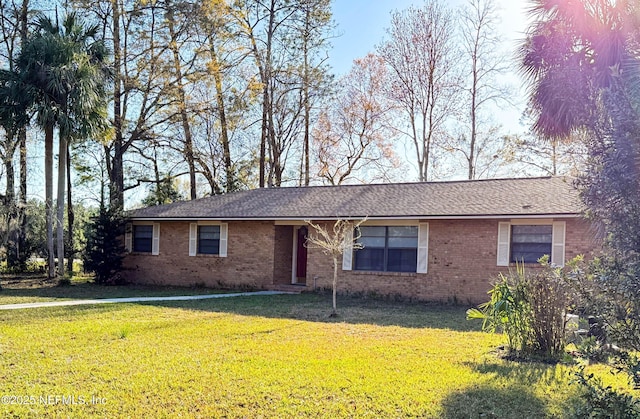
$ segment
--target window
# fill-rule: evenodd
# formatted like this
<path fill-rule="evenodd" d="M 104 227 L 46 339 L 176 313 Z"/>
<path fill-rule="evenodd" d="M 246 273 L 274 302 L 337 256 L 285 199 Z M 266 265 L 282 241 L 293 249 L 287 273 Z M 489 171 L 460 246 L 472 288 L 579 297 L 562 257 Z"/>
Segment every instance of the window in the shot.
<path fill-rule="evenodd" d="M 368 271 L 411 272 L 416 272 L 417 268 L 418 240 L 418 226 L 365 226 L 360 228 L 360 237 L 357 242 L 365 246 L 354 253 L 354 269 Z"/>
<path fill-rule="evenodd" d="M 198 228 L 198 242 L 197 246 L 198 248 L 197 253 L 202 254 L 219 254 L 220 238 L 220 225 L 199 225 Z"/>
<path fill-rule="evenodd" d="M 498 222 L 497 249 L 497 266 L 508 266 L 514 262 L 537 263 L 538 259 L 544 255 L 550 255 L 550 263 L 559 266 L 564 266 L 566 225 L 565 221 L 527 220 L 513 220 L 509 222 Z"/>
<path fill-rule="evenodd" d="M 551 256 L 552 252 L 552 244 L 553 230 L 552 225 L 513 225 L 511 232 L 511 243 L 510 262 L 525 263 L 537 263 L 538 259 L 545 255 Z"/>
<path fill-rule="evenodd" d="M 153 225 L 133 225 L 133 251 L 135 252 L 152 253 L 153 235 Z"/>
<path fill-rule="evenodd" d="M 208 255 L 215 255 L 219 257 L 227 257 L 228 231 L 228 224 L 215 222 L 202 221 L 189 224 L 189 245 L 188 252 L 189 256 Z"/>

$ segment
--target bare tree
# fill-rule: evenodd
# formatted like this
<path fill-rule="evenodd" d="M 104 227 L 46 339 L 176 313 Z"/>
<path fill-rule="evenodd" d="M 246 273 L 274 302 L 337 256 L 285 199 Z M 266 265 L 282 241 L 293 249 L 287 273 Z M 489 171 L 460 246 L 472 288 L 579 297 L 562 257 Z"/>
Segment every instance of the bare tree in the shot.
<path fill-rule="evenodd" d="M 338 185 L 353 177 L 360 175 L 362 181 L 389 180 L 388 171 L 399 166 L 391 140 L 394 134 L 391 123 L 393 109 L 384 94 L 387 70 L 382 59 L 376 55 L 370 54 L 364 58 L 355 60 L 352 69 L 339 83 L 339 92 L 336 97 L 321 114 L 319 120 L 313 130 L 313 144 L 318 164 L 318 175 L 332 185 Z"/>
<path fill-rule="evenodd" d="M 397 11 L 392 14 L 391 26 L 388 32 L 389 39 L 378 48 L 378 52 L 390 68 L 389 97 L 396 102 L 404 115 L 406 126 L 404 133 L 411 141 L 414 149 L 420 182 L 429 180 L 430 156 L 435 143 L 444 136 L 446 120 L 451 117 L 457 103 L 458 87 L 457 62 L 459 58 L 454 37 L 455 28 L 452 14 L 440 0 L 427 0 L 422 8 L 411 7 L 401 12 Z"/>
<path fill-rule="evenodd" d="M 506 87 L 500 84 L 499 77 L 508 71 L 508 60 L 500 51 L 501 42 L 499 28 L 499 19 L 494 0 L 469 0 L 466 6 L 461 9 L 459 15 L 461 42 L 463 57 L 464 78 L 461 87 L 464 94 L 464 109 L 461 113 L 464 123 L 463 130 L 451 138 L 448 147 L 464 156 L 468 179 L 475 179 L 487 174 L 491 165 L 496 163 L 500 142 L 497 134 L 498 128 L 488 117 L 488 106 L 507 103 L 509 93 Z"/>
<path fill-rule="evenodd" d="M 335 221 L 331 230 L 326 225 L 316 224 L 309 220 L 304 221 L 314 229 L 315 234 L 309 234 L 307 241 L 309 247 L 322 249 L 323 253 L 332 256 L 334 267 L 332 285 L 332 299 L 333 309 L 331 317 L 337 317 L 336 293 L 337 288 L 338 264 L 339 257 L 347 251 L 360 249 L 364 246 L 356 241 L 360 238 L 359 231 L 359 226 L 366 221 L 366 218 L 358 221 L 339 219 Z"/>
<path fill-rule="evenodd" d="M 547 140 L 542 140 L 533 132 L 521 135 L 505 136 L 501 142 L 501 158 L 507 164 L 514 166 L 518 175 L 533 176 L 549 176 L 564 175 L 577 176 L 584 172 L 587 165 L 588 153 L 587 141 L 583 132 L 577 131 L 572 133 L 569 139 L 562 140 L 557 138 L 551 138 Z"/>

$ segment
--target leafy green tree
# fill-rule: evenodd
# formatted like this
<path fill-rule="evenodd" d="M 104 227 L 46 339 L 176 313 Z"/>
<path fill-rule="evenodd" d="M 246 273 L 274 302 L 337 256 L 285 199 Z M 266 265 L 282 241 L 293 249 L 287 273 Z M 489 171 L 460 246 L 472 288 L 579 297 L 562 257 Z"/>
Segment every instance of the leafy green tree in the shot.
<path fill-rule="evenodd" d="M 532 10 L 536 21 L 522 49 L 522 68 L 530 78 L 532 89 L 531 106 L 536 117 L 534 128 L 548 138 L 562 138 L 580 130 L 586 131 L 590 158 L 585 176 L 580 181 L 590 217 L 602 227 L 611 255 L 611 275 L 606 275 L 608 285 L 619 282 L 615 287 L 624 286 L 635 297 L 629 301 L 635 313 L 640 314 L 640 289 L 636 286 L 640 269 L 640 99 L 640 57 L 637 40 L 640 30 L 637 17 L 640 7 L 636 2 L 612 2 L 608 0 L 593 0 L 582 2 L 560 2 L 549 0 L 537 0 Z M 620 266 L 624 266 L 625 275 L 619 270 Z"/>
<path fill-rule="evenodd" d="M 85 270 L 96 273 L 95 281 L 103 285 L 118 284 L 122 283 L 122 279 L 118 274 L 122 266 L 122 262 L 125 251 L 122 240 L 124 233 L 124 221 L 122 217 L 118 212 L 108 209 L 107 210 L 103 205 L 93 223 L 89 224 L 86 232 L 87 240 L 86 250 L 83 257 L 83 261 Z"/>
<path fill-rule="evenodd" d="M 184 200 L 184 198 L 176 188 L 174 182 L 170 177 L 167 177 L 162 179 L 151 187 L 148 195 L 142 200 L 142 204 L 145 206 L 161 205 Z"/>

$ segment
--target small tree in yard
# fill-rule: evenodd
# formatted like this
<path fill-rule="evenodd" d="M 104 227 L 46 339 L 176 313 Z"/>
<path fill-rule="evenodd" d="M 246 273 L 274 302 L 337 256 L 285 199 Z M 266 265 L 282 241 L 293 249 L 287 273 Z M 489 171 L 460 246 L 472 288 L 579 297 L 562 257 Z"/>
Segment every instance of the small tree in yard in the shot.
<path fill-rule="evenodd" d="M 333 309 L 331 317 L 337 317 L 336 296 L 339 255 L 344 255 L 345 251 L 355 250 L 363 248 L 362 244 L 357 242 L 360 236 L 358 227 L 367 219 L 356 222 L 348 220 L 338 219 L 334 224 L 331 232 L 327 227 L 316 224 L 308 220 L 305 221 L 315 230 L 315 234 L 310 234 L 307 238 L 307 247 L 313 247 L 322 249 L 323 253 L 332 256 L 334 268 L 332 285 Z"/>
<path fill-rule="evenodd" d="M 98 216 L 88 228 L 87 237 L 87 247 L 83 259 L 85 270 L 96 273 L 95 282 L 102 285 L 115 284 L 119 284 L 122 282 L 117 274 L 121 270 L 123 255 L 125 251 L 122 241 L 124 234 L 124 223 L 122 217 L 118 214 L 101 206 Z"/>

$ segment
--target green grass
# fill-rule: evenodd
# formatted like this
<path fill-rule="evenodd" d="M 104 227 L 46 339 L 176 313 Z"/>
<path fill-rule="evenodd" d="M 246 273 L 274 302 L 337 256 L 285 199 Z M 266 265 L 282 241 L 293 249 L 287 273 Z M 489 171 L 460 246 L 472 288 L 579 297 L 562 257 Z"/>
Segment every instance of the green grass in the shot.
<path fill-rule="evenodd" d="M 100 286 L 93 283 L 91 277 L 75 276 L 71 281 L 71 285 L 65 286 L 58 286 L 56 281 L 49 282 L 43 277 L 37 277 L 16 279 L 6 276 L 4 280 L 0 275 L 0 284 L 2 288 L 0 292 L 0 305 L 11 304 L 63 300 L 132 297 L 161 296 L 208 294 L 222 292 L 220 291 L 202 287 L 166 287 L 142 285 Z"/>
<path fill-rule="evenodd" d="M 507 362 L 496 357 L 492 350 L 505 341 L 502 336 L 479 332 L 477 323 L 466 321 L 464 308 L 339 298 L 340 318 L 329 319 L 331 302 L 327 296 L 302 294 L 146 304 L 45 308 L 2 312 L 0 319 L 0 395 L 34 397 L 35 405 L 0 404 L 0 416 L 5 417 L 397 417 L 493 418 L 569 417 L 576 402 L 576 387 L 569 385 L 570 366 Z M 589 367 L 617 387 L 626 388 L 626 384 L 609 375 L 606 366 Z M 69 404 L 63 397 L 74 396 L 77 404 Z"/>

